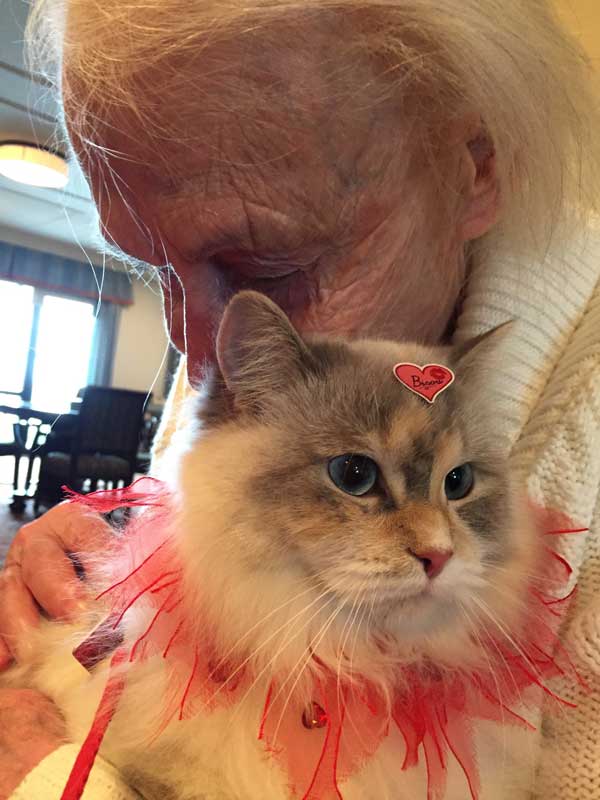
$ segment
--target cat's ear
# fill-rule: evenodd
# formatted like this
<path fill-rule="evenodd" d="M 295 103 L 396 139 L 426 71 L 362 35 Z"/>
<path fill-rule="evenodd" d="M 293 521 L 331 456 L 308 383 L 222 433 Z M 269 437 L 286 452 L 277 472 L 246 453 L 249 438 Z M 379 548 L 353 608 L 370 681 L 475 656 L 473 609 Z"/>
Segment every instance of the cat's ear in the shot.
<path fill-rule="evenodd" d="M 501 325 L 494 329 L 453 348 L 452 359 L 461 396 L 461 409 L 482 436 L 485 431 L 494 430 L 494 444 L 498 449 L 498 454 L 504 457 L 510 444 L 509 432 L 504 423 L 508 418 L 504 411 L 506 388 L 506 380 L 503 364 L 510 358 L 511 340 L 510 334 L 515 323 L 511 321 Z"/>
<path fill-rule="evenodd" d="M 218 332 L 216 346 L 217 359 L 225 385 L 234 397 L 237 406 L 258 412 L 273 394 L 279 391 L 306 372 L 312 361 L 311 353 L 282 310 L 265 296 L 253 291 L 244 291 L 234 296 L 225 310 Z"/>
<path fill-rule="evenodd" d="M 467 379 L 474 374 L 485 373 L 496 364 L 501 356 L 502 346 L 508 334 L 513 330 L 515 323 L 512 319 L 492 329 L 452 348 L 452 355 L 454 363 L 465 379 Z"/>

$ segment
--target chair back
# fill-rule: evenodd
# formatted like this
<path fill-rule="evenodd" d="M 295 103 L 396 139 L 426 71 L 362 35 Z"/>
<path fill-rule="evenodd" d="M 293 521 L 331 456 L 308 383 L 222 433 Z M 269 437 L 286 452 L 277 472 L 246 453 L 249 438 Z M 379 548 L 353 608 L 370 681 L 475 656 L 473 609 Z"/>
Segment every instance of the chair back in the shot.
<path fill-rule="evenodd" d="M 138 449 L 143 421 L 144 406 L 149 400 L 149 395 L 145 392 L 141 392 L 97 386 L 87 386 L 84 392 L 78 416 L 78 431 L 73 440 L 77 455 L 98 453 L 121 457 L 130 461 L 134 460 Z"/>

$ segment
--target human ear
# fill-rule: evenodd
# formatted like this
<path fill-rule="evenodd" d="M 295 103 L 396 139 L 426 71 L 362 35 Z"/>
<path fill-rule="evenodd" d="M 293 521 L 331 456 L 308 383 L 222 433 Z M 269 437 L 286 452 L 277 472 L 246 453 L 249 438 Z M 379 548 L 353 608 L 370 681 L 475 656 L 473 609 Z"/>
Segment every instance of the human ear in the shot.
<path fill-rule="evenodd" d="M 473 120 L 465 119 L 464 124 L 455 126 L 460 163 L 461 191 L 463 200 L 459 222 L 459 233 L 464 242 L 479 238 L 489 231 L 497 221 L 500 213 L 500 195 L 495 148 L 493 142 L 479 119 L 475 125 Z"/>

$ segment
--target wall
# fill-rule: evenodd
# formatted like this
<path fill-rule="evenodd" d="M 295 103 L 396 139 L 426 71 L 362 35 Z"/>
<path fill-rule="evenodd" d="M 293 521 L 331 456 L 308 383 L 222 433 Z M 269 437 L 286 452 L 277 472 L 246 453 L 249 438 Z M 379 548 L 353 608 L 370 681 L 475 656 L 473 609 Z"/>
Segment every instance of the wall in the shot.
<path fill-rule="evenodd" d="M 143 281 L 133 279 L 134 302 L 132 306 L 122 309 L 119 327 L 113 374 L 113 386 L 144 391 L 149 390 L 156 378 L 153 390 L 153 401 L 161 401 L 163 396 L 165 357 L 167 340 L 163 324 L 162 305 L 156 286 L 146 287 Z"/>
<path fill-rule="evenodd" d="M 84 248 L 75 242 L 67 242 L 34 233 L 26 232 L 19 229 L 3 225 L 0 221 L 0 240 L 6 243 L 60 256 L 84 263 L 91 262 L 100 268 L 104 264 L 110 268 L 121 269 L 120 265 L 108 257 L 89 247 Z M 0 192 L 0 207 L 4 197 Z"/>
<path fill-rule="evenodd" d="M 556 8 L 568 27 L 580 40 L 596 68 L 600 68 L 600 0 L 555 0 Z"/>

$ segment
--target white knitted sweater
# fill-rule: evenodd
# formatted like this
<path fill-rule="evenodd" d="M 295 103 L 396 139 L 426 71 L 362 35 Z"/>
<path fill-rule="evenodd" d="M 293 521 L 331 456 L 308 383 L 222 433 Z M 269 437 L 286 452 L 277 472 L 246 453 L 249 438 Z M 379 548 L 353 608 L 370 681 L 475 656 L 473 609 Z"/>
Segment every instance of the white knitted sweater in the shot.
<path fill-rule="evenodd" d="M 564 714 L 540 712 L 539 734 L 540 764 L 535 796 L 537 800 L 600 800 L 600 246 L 600 231 L 591 230 L 584 243 L 549 255 L 542 264 L 531 265 L 498 256 L 474 273 L 457 332 L 457 340 L 464 340 L 508 319 L 519 320 L 510 334 L 509 353 L 502 370 L 502 396 L 504 413 L 498 423 L 512 443 L 515 468 L 522 475 L 531 496 L 541 504 L 563 511 L 576 522 L 590 529 L 588 535 L 565 538 L 559 545 L 573 567 L 579 590 L 563 632 L 563 640 L 589 687 L 589 693 L 570 683 L 558 688 L 562 696 L 578 705 Z M 67 745 L 40 764 L 13 794 L 13 800 L 57 800 L 77 750 Z M 94 779 L 83 796 L 89 800 L 132 800 L 139 795 L 124 785 L 109 767 L 100 761 L 93 770 Z M 163 459 L 167 445 L 177 433 L 180 405 L 189 392 L 182 369 L 171 396 L 156 447 L 155 459 Z"/>

